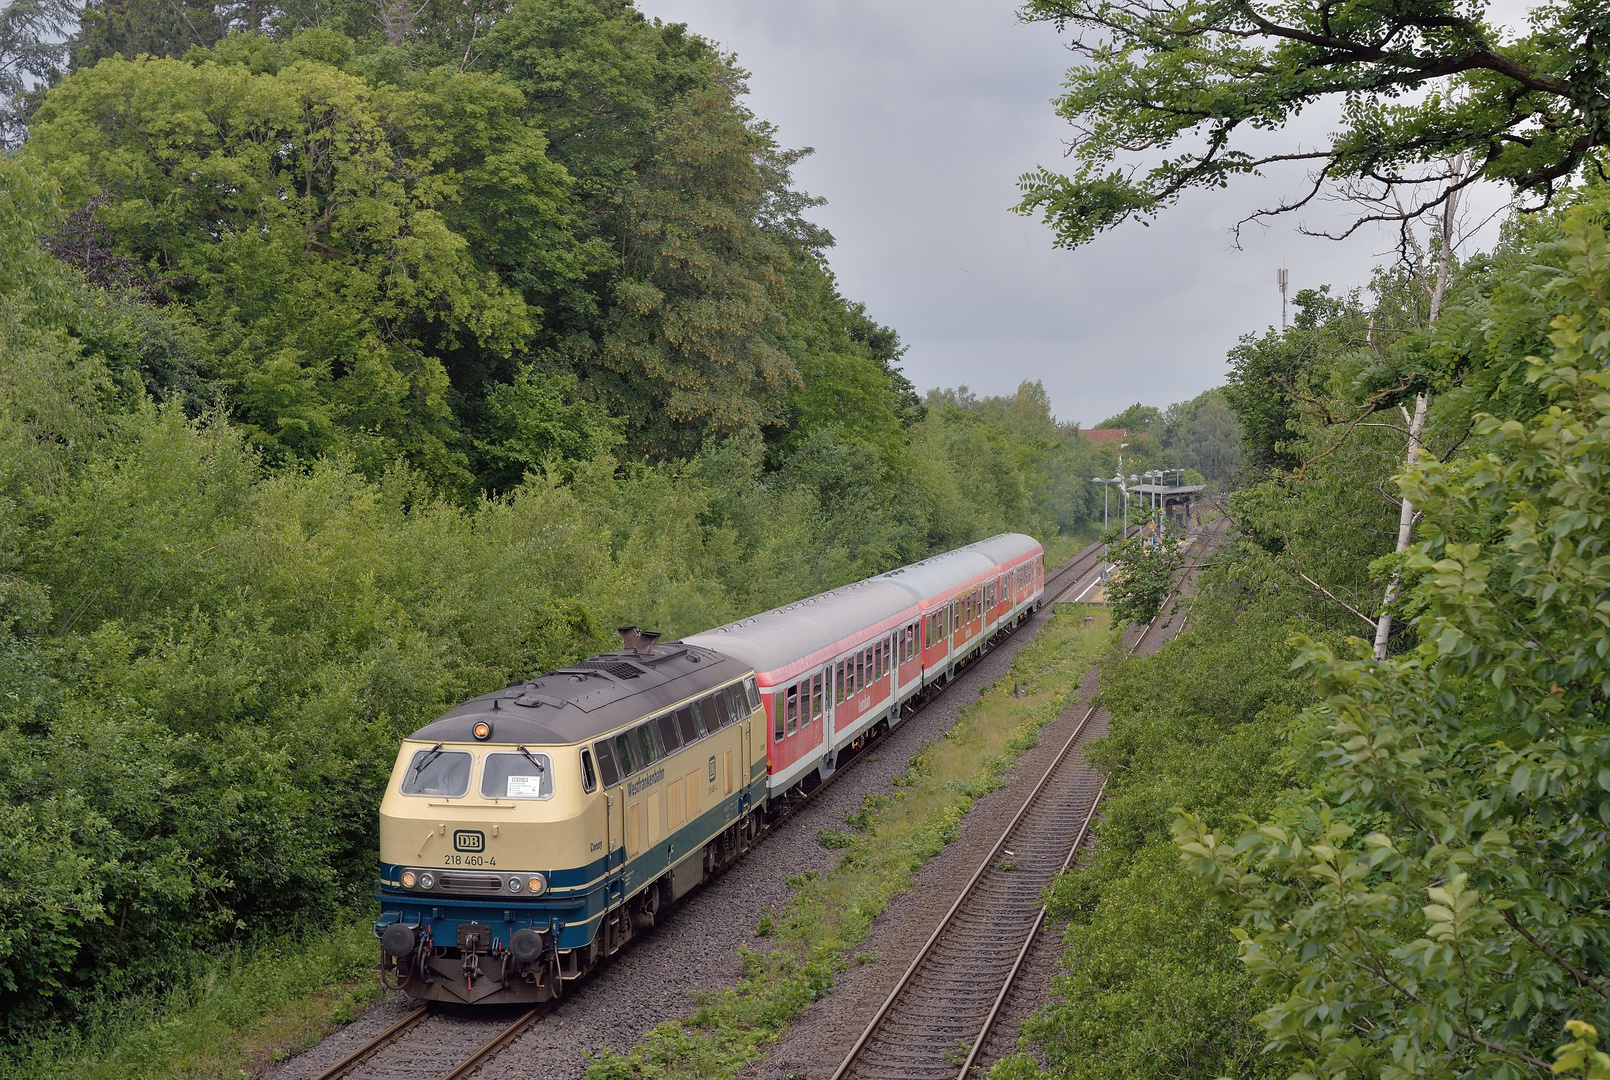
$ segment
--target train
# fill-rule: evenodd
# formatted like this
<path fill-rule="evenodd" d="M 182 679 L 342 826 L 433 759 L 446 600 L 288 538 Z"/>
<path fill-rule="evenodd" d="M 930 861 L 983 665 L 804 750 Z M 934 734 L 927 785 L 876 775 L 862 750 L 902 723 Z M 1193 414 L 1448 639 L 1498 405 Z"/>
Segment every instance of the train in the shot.
<path fill-rule="evenodd" d="M 378 937 L 382 981 L 416 999 L 465 1005 L 536 1004 L 560 998 L 571 983 L 651 927 L 671 905 L 742 857 L 774 819 L 812 792 L 1041 606 L 1045 581 L 1044 550 L 1032 537 L 1009 532 L 673 642 L 638 627 L 621 627 L 621 648 L 466 701 L 402 740 L 379 811 Z"/>

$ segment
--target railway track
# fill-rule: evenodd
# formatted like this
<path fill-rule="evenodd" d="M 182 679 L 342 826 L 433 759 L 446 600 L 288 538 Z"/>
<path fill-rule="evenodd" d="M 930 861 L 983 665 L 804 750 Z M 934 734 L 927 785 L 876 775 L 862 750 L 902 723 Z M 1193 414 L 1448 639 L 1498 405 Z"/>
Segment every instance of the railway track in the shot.
<path fill-rule="evenodd" d="M 368 1076 L 421 1075 L 421 1063 L 414 1061 L 391 1063 L 378 1060 L 384 1052 L 433 1016 L 430 1006 L 419 1006 L 331 1066 L 314 1076 L 311 1080 L 338 1080 Z M 512 1022 L 499 1026 L 495 1034 L 476 1048 L 474 1039 L 470 1040 L 467 1047 L 450 1045 L 465 1040 L 448 1038 L 448 1046 L 436 1045 L 429 1048 L 433 1057 L 444 1051 L 452 1057 L 454 1050 L 469 1050 L 468 1055 L 448 1066 L 447 1071 L 434 1074 L 441 1080 L 465 1080 L 540 1019 L 543 1011 L 533 1007 Z M 475 1021 L 464 1026 L 481 1027 L 483 1022 Z"/>
<path fill-rule="evenodd" d="M 440 1015 L 428 1006 L 419 1006 L 309 1080 L 366 1080 L 374 1078 L 435 1076 L 436 1080 L 466 1080 L 543 1017 L 547 1008 L 531 1009 L 499 1027 L 494 1035 L 476 1045 L 480 1037 L 469 1030 L 444 1033 L 404 1061 L 391 1061 L 388 1051 L 401 1045 L 415 1030 Z M 1081 585 L 1088 589 L 1092 574 L 1102 566 L 1103 545 L 1095 543 L 1082 550 L 1048 576 L 1044 590 L 1045 605 L 1063 600 L 1066 594 Z M 759 845 L 826 788 L 846 774 L 852 759 L 795 805 L 786 808 L 755 840 Z M 455 1058 L 445 1071 L 431 1071 L 429 1064 L 417 1058 Z M 488 1026 L 484 1021 L 461 1021 L 461 1028 L 472 1029 Z M 873 740 L 861 753 L 868 751 L 881 740 Z M 1087 815 L 1082 827 L 1089 827 Z"/>
<path fill-rule="evenodd" d="M 1047 914 L 1039 898 L 1058 872 L 1070 866 L 1087 837 L 1106 783 L 1084 766 L 1076 748 L 1106 727 L 1089 706 L 1017 813 L 853 1045 L 831 1080 L 969 1080 Z M 1127 651 L 1133 655 L 1172 610 L 1172 602 L 1140 634 Z M 1060 595 L 1071 592 L 1084 577 L 1059 580 Z"/>

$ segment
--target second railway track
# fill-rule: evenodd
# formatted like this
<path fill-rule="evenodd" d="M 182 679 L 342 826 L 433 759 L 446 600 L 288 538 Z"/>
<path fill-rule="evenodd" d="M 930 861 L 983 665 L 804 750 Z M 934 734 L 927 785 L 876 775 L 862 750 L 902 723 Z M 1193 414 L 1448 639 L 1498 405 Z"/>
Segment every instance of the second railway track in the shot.
<path fill-rule="evenodd" d="M 966 1080 L 980 1060 L 995 1023 L 1046 916 L 1041 896 L 1056 874 L 1070 865 L 1088 836 L 1106 781 L 1083 765 L 1079 747 L 1106 730 L 1095 706 L 1088 706 L 1051 764 L 851 1048 L 831 1080 Z M 1077 557 L 1046 586 L 1047 603 L 1073 590 L 1100 561 L 1076 569 Z M 1147 626 L 1128 650 L 1132 655 L 1172 612 L 1172 604 Z"/>

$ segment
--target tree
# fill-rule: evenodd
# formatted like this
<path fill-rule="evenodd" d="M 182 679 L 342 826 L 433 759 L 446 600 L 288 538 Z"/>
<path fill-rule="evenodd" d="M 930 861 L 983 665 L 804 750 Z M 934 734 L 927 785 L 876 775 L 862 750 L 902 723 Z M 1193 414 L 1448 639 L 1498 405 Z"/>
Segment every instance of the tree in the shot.
<path fill-rule="evenodd" d="M 1547 206 L 1573 178 L 1598 167 L 1610 116 L 1604 88 L 1610 75 L 1610 12 L 1593 0 L 1550 0 L 1532 9 L 1530 30 L 1510 38 L 1486 20 L 1486 2 L 1363 0 L 1340 7 L 1326 0 L 1277 3 L 1272 0 L 1029 0 L 1025 17 L 1073 30 L 1070 47 L 1087 61 L 1071 69 L 1057 109 L 1076 129 L 1069 153 L 1076 165 L 1068 177 L 1040 168 L 1021 177 L 1021 213 L 1042 215 L 1061 246 L 1077 246 L 1125 220 L 1152 218 L 1192 189 L 1222 187 L 1235 177 L 1287 162 L 1308 165 L 1311 183 L 1299 198 L 1255 211 L 1243 221 L 1306 207 L 1334 184 L 1374 202 L 1354 222 L 1413 220 L 1475 182 L 1493 181 L 1511 188 L 1527 207 Z M 1294 114 L 1319 107 L 1340 111 L 1340 129 L 1320 146 L 1270 145 L 1259 133 L 1278 128 Z M 1446 163 L 1467 154 L 1468 166 L 1457 174 Z"/>
<path fill-rule="evenodd" d="M 484 66 L 502 74 L 525 94 L 529 121 L 549 134 L 551 155 L 574 177 L 580 227 L 612 252 L 612 264 L 594 277 L 597 315 L 551 343 L 546 359 L 577 372 L 590 393 L 628 420 L 630 450 L 651 457 L 691 456 L 709 438 L 756 434 L 780 422 L 799 372 L 785 345 L 792 265 L 831 239 L 798 216 L 812 201 L 791 190 L 788 167 L 799 156 L 779 149 L 770 130 L 739 105 L 745 74 L 682 24 L 649 23 L 627 0 L 520 0 L 486 37 Z"/>
<path fill-rule="evenodd" d="M 457 485 L 469 479 L 443 362 L 513 365 L 539 324 L 541 300 L 578 272 L 580 257 L 566 217 L 569 178 L 546 155 L 541 134 L 518 122 L 520 94 L 492 77 L 432 71 L 403 85 L 372 85 L 308 53 L 350 54 L 350 43 L 328 31 L 312 31 L 280 47 L 258 35 L 234 34 L 195 61 L 110 59 L 68 77 L 42 104 L 24 153 L 57 175 L 72 206 L 101 200 L 94 218 L 109 231 L 117 253 L 167 280 L 210 334 L 234 412 L 271 460 L 308 459 L 344 446 L 376 474 L 400 455 L 438 481 Z"/>
<path fill-rule="evenodd" d="M 75 0 L 12 0 L 0 9 L 0 148 L 16 147 L 23 141 L 29 114 L 40 86 L 57 76 L 66 56 L 68 39 L 78 23 L 78 6 Z"/>
<path fill-rule="evenodd" d="M 1598 220 L 1602 204 L 1571 211 L 1551 248 L 1569 260 L 1545 288 L 1501 298 L 1491 306 L 1492 326 L 1529 318 L 1550 328 L 1546 347 L 1525 358 L 1525 378 L 1543 397 L 1531 415 L 1474 417 L 1475 450 L 1447 463 L 1422 453 L 1403 479 L 1404 494 L 1423 512 L 1422 540 L 1404 562 L 1419 643 L 1405 655 L 1379 660 L 1364 639 L 1340 648 L 1299 641 L 1322 698 L 1296 730 L 1289 764 L 1307 783 L 1276 816 L 1234 840 L 1187 814 L 1175 826 L 1185 859 L 1242 913 L 1241 958 L 1278 1000 L 1260 1017 L 1275 1049 L 1295 1072 L 1312 1075 L 1547 1076 L 1549 1053 L 1567 1020 L 1589 1018 L 1602 1026 L 1610 993 L 1610 930 L 1603 899 L 1610 887 L 1603 853 L 1610 837 L 1610 745 L 1604 722 L 1605 689 L 1610 683 L 1610 611 L 1604 603 L 1610 557 L 1602 524 L 1610 508 L 1610 242 Z"/>
<path fill-rule="evenodd" d="M 1157 616 L 1174 585 L 1175 574 L 1184 563 L 1178 536 L 1171 532 L 1156 538 L 1140 535 L 1109 543 L 1108 556 L 1116 568 L 1104 585 L 1115 623 L 1145 624 Z"/>

